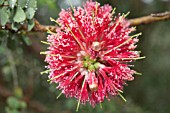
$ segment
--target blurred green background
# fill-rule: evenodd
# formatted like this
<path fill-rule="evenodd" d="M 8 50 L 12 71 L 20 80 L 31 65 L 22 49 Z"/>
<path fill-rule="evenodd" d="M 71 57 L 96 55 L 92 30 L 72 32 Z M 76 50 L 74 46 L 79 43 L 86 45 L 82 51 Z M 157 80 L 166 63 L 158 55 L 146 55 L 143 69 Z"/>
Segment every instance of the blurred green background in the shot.
<path fill-rule="evenodd" d="M 0 49 L 0 113 L 5 113 L 8 105 L 10 106 L 7 101 L 8 97 L 12 95 L 14 91 L 13 85 L 14 85 L 13 75 L 17 75 L 18 82 L 19 88 L 14 90 L 16 95 L 22 95 L 21 90 L 23 91 L 23 100 L 27 103 L 27 107 L 22 110 L 22 113 L 74 113 L 78 102 L 74 99 L 66 98 L 63 94 L 58 100 L 56 98 L 60 92 L 55 89 L 55 84 L 49 84 L 47 81 L 47 75 L 40 75 L 40 72 L 45 69 L 44 56 L 39 54 L 40 51 L 46 51 L 46 45 L 40 43 L 41 40 L 46 40 L 47 33 L 38 33 L 30 32 L 26 34 L 27 38 L 23 38 L 22 34 L 17 34 L 14 32 L 4 31 L 0 31 L 0 38 L 1 42 Z M 137 32 L 141 32 L 144 34 L 138 38 L 140 39 L 138 45 L 137 50 L 141 50 L 143 56 L 146 56 L 146 59 L 138 61 L 134 63 L 135 65 L 134 69 L 143 74 L 142 76 L 135 75 L 135 80 L 131 82 L 128 82 L 128 87 L 124 87 L 124 95 L 127 100 L 126 104 L 120 97 L 112 97 L 110 102 L 106 100 L 103 104 L 103 108 L 101 110 L 99 104 L 94 108 L 87 104 L 86 106 L 82 105 L 80 106 L 79 113 L 148 113 L 170 113 L 170 52 L 170 21 L 163 21 L 150 24 L 137 26 Z M 116 12 L 123 13 L 130 11 L 129 19 L 142 16 L 165 11 L 170 11 L 170 0 L 97 0 L 101 5 L 105 4 L 109 4 L 116 8 Z M 57 18 L 61 8 L 69 7 L 68 0 L 37 0 L 38 9 L 36 13 L 35 17 L 41 24 L 48 25 L 55 25 L 55 23 L 50 22 L 50 17 Z M 71 0 L 71 3 L 75 6 L 81 5 L 85 1 L 77 0 Z"/>

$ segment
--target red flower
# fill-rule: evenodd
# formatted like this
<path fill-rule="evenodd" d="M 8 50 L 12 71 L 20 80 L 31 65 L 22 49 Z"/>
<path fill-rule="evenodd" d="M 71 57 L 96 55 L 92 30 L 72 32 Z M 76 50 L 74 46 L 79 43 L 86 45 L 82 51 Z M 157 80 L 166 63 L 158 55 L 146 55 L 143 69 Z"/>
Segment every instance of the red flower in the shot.
<path fill-rule="evenodd" d="M 114 11 L 112 11 L 112 7 L 108 5 L 100 6 L 100 4 L 96 2 L 87 2 L 84 6 L 84 8 L 79 7 L 77 8 L 62 10 L 59 15 L 60 17 L 55 21 L 61 26 L 56 29 L 56 33 L 51 33 L 47 38 L 48 43 L 50 44 L 49 49 L 46 53 L 47 55 L 45 60 L 48 64 L 47 68 L 50 70 L 49 77 L 50 81 L 58 84 L 57 89 L 61 90 L 63 94 L 67 97 L 73 97 L 83 104 L 88 102 L 94 107 L 98 103 L 103 102 L 105 98 L 109 99 L 109 95 L 115 96 L 116 95 L 120 95 L 120 93 L 123 89 L 123 85 L 125 85 L 126 81 L 130 81 L 134 79 L 132 75 L 136 73 L 134 70 L 130 69 L 131 65 L 127 62 L 131 62 L 137 59 L 144 58 L 139 56 L 139 52 L 134 50 L 136 47 L 135 43 L 138 42 L 137 36 L 141 35 L 140 34 L 129 36 L 130 33 L 136 29 L 129 26 L 129 22 L 125 18 L 126 15 L 120 15 L 117 17 L 113 16 Z"/>

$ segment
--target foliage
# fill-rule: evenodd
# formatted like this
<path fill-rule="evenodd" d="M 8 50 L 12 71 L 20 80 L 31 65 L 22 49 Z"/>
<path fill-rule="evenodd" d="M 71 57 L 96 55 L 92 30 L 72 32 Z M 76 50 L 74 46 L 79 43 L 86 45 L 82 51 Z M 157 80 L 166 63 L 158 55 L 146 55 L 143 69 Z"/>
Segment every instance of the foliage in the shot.
<path fill-rule="evenodd" d="M 11 25 L 12 30 L 16 31 L 20 29 L 20 27 L 24 24 L 26 24 L 28 28 L 28 31 L 30 31 L 34 26 L 33 18 L 37 9 L 37 1 L 35 0 L 11 0 L 5 1 L 7 0 L 1 0 L 0 5 L 1 5 L 0 8 L 0 23 L 3 27 L 4 26 L 8 23 L 12 24 Z"/>
<path fill-rule="evenodd" d="M 6 109 L 6 113 L 21 113 L 21 109 L 22 110 L 26 108 L 26 102 L 19 100 L 17 99 L 19 98 L 14 97 L 10 96 L 12 97 L 8 97 L 7 102 L 8 107 L 4 108 Z"/>

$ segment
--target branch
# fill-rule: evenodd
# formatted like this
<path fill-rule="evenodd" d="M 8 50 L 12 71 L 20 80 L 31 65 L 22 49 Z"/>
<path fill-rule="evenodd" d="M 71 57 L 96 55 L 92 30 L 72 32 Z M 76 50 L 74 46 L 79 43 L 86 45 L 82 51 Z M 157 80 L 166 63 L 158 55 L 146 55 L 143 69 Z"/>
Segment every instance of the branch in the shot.
<path fill-rule="evenodd" d="M 148 24 L 160 21 L 166 20 L 170 20 L 170 12 L 164 12 L 162 13 L 153 14 L 146 16 L 140 17 L 132 19 L 129 19 L 130 23 L 130 26 L 135 26 L 144 24 Z"/>
<path fill-rule="evenodd" d="M 57 27 L 58 26 L 54 26 L 50 25 L 49 26 L 47 25 L 43 25 L 39 23 L 35 18 L 34 21 L 35 25 L 31 31 L 34 32 L 47 32 L 48 29 L 54 32 L 55 32 L 55 31 Z M 4 26 L 0 25 L 0 30 L 8 30 L 14 32 L 12 29 L 11 23 L 8 23 Z M 18 30 L 19 31 L 23 30 L 21 31 L 27 31 L 28 29 L 27 25 L 25 24 L 23 24 L 23 26 L 22 24 Z"/>
<path fill-rule="evenodd" d="M 50 26 L 46 25 L 41 25 L 36 19 L 34 20 L 35 24 L 34 29 L 33 27 L 32 31 L 39 32 L 47 32 L 48 28 L 50 31 L 56 32 L 56 28 L 59 26 L 52 26 L 48 25 Z"/>
<path fill-rule="evenodd" d="M 164 13 L 151 14 L 147 16 L 140 17 L 132 19 L 129 19 L 130 23 L 130 26 L 136 26 L 144 24 L 149 24 L 155 22 L 166 20 L 170 20 L 170 12 L 162 12 Z M 33 29 L 31 30 L 34 32 L 47 32 L 48 29 L 52 31 L 52 32 L 56 32 L 55 31 L 57 27 L 58 26 L 47 25 L 43 25 L 39 23 L 36 19 L 34 19 L 35 25 Z M 0 30 L 5 29 L 3 30 L 8 30 L 12 31 L 11 26 L 11 24 L 9 23 L 5 25 L 5 28 L 0 25 Z M 27 31 L 27 25 L 22 25 L 19 30 L 22 30 Z"/>

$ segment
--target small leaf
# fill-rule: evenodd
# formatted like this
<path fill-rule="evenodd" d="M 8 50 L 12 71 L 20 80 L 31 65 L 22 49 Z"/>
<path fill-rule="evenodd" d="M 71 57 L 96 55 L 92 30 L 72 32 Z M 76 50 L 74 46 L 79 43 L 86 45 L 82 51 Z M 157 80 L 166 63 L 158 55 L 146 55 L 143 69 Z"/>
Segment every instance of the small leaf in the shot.
<path fill-rule="evenodd" d="M 15 109 L 11 109 L 8 107 L 5 108 L 6 113 L 21 113 L 19 111 Z"/>
<path fill-rule="evenodd" d="M 18 0 L 18 6 L 22 7 L 23 8 L 26 6 L 27 0 Z"/>
<path fill-rule="evenodd" d="M 8 77 L 10 76 L 7 76 L 11 74 L 10 67 L 8 66 L 3 66 L 2 71 L 6 76 L 5 75 L 5 79 L 9 80 L 7 79 L 10 79 Z M 5 51 L 5 50 L 4 49 L 4 51 Z"/>
<path fill-rule="evenodd" d="M 10 108 L 9 107 L 5 107 L 5 109 L 6 113 L 10 113 Z"/>
<path fill-rule="evenodd" d="M 29 20 L 28 23 L 28 31 L 31 31 L 35 24 L 33 20 Z"/>
<path fill-rule="evenodd" d="M 10 97 L 7 99 L 7 103 L 10 108 L 17 109 L 19 108 L 19 102 L 17 98 L 15 97 Z"/>
<path fill-rule="evenodd" d="M 23 96 L 23 92 L 21 88 L 19 87 L 15 87 L 14 90 L 14 96 L 16 96 L 18 98 L 22 98 Z"/>
<path fill-rule="evenodd" d="M 35 10 L 32 8 L 28 8 L 26 12 L 26 15 L 27 19 L 32 19 L 33 18 L 35 14 Z"/>
<path fill-rule="evenodd" d="M 26 18 L 26 16 L 23 9 L 20 7 L 18 7 L 15 14 L 13 19 L 14 21 L 20 23 L 18 22 L 23 22 Z"/>
<path fill-rule="evenodd" d="M 3 26 L 8 22 L 9 16 L 7 12 L 7 9 L 3 8 L 1 9 L 0 10 L 0 24 Z"/>
<path fill-rule="evenodd" d="M 0 5 L 2 5 L 4 1 L 5 0 L 0 0 Z"/>
<path fill-rule="evenodd" d="M 29 37 L 24 36 L 22 37 L 24 42 L 25 42 L 25 44 L 29 46 L 30 45 L 32 44 L 31 39 L 30 41 Z"/>
<path fill-rule="evenodd" d="M 14 109 L 14 110 L 11 111 L 11 113 L 22 113 L 19 111 Z"/>
<path fill-rule="evenodd" d="M 26 102 L 24 101 L 20 101 L 20 107 L 21 109 L 25 109 L 27 106 Z"/>
<path fill-rule="evenodd" d="M 28 3 L 28 8 L 32 8 L 36 9 L 37 7 L 37 1 L 35 0 L 29 0 Z"/>
<path fill-rule="evenodd" d="M 0 54 L 2 54 L 5 50 L 3 47 L 0 47 Z"/>
<path fill-rule="evenodd" d="M 11 26 L 12 30 L 17 31 L 18 29 L 18 24 L 13 22 Z"/>
<path fill-rule="evenodd" d="M 9 6 L 13 9 L 15 5 L 17 0 L 9 0 Z"/>

